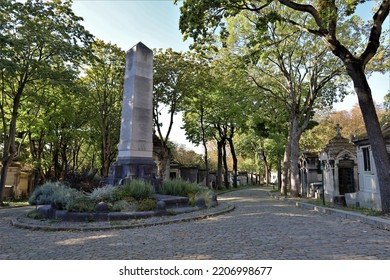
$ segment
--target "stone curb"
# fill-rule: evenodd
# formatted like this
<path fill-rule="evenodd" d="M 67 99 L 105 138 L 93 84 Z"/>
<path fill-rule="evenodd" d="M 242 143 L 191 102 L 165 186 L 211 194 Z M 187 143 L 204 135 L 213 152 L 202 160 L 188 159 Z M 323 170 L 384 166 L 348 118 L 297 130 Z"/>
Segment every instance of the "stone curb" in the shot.
<path fill-rule="evenodd" d="M 357 221 L 374 226 L 375 227 L 386 230 L 390 230 L 390 220 L 378 217 L 370 216 L 358 213 L 343 210 L 314 205 L 309 203 L 300 202 L 296 201 L 269 193 L 270 196 L 278 200 L 282 200 L 301 208 L 308 210 L 312 210 L 324 214 L 331 215 L 343 218 Z"/>
<path fill-rule="evenodd" d="M 114 221 L 114 223 L 106 222 L 92 222 L 88 223 L 72 222 L 65 222 L 51 223 L 47 220 L 46 224 L 33 223 L 35 221 L 23 215 L 12 219 L 11 224 L 16 227 L 26 229 L 48 231 L 99 231 L 117 229 L 127 229 L 140 228 L 177 223 L 194 221 L 217 216 L 233 211 L 236 206 L 225 202 L 223 202 L 214 208 L 206 209 L 183 214 L 179 214 L 175 216 L 164 216 L 166 220 L 159 220 L 159 218 L 151 218 L 140 221 L 136 220 L 120 221 Z M 125 223 L 134 222 L 131 224 L 120 224 L 121 222 Z"/>

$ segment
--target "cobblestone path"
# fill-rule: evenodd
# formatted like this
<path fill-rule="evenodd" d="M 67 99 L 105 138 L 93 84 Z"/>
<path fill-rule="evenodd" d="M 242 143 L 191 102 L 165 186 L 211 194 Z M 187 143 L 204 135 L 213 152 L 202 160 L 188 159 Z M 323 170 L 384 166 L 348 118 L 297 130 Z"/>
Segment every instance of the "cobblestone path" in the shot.
<path fill-rule="evenodd" d="M 23 260 L 73 259 L 94 260 L 98 259 L 109 260 L 134 259 L 138 260 L 155 259 L 236 259 L 301 260 L 379 259 L 386 260 L 390 259 L 390 231 L 378 229 L 359 222 L 321 214 L 299 208 L 285 202 L 271 198 L 265 190 L 255 188 L 231 192 L 219 196 L 219 200 L 234 204 L 237 209 L 223 215 L 202 220 L 142 228 L 117 230 L 82 232 L 63 231 L 57 232 L 36 231 L 17 228 L 10 225 L 10 219 L 32 208 L 0 209 L 0 259 Z"/>

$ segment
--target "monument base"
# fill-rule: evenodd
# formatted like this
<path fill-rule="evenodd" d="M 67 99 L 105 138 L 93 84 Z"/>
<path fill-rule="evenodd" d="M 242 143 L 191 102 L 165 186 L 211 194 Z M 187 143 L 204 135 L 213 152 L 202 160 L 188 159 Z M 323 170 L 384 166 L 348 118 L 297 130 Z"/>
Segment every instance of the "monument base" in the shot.
<path fill-rule="evenodd" d="M 159 188 L 160 184 L 158 179 L 156 179 L 156 174 L 157 168 L 156 164 L 152 158 L 136 158 L 133 157 L 129 158 L 119 158 L 110 168 L 109 175 L 104 181 L 105 184 L 114 185 L 122 185 L 128 180 L 140 179 L 145 181 L 151 183 L 154 188 L 154 191 L 157 192 Z"/>

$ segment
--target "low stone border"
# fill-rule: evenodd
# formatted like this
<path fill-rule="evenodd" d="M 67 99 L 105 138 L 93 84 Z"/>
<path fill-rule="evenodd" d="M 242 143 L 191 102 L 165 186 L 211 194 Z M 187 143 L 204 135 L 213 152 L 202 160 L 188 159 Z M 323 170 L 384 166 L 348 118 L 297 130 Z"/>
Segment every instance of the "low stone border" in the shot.
<path fill-rule="evenodd" d="M 390 219 L 372 216 L 362 214 L 344 210 L 320 206 L 289 199 L 272 193 L 269 193 L 270 196 L 276 199 L 285 201 L 296 206 L 301 208 L 318 212 L 324 214 L 331 215 L 343 218 L 357 221 L 371 225 L 378 228 L 386 230 L 390 230 Z"/>
<path fill-rule="evenodd" d="M 142 219 L 134 219 L 114 221 L 86 222 L 67 222 L 59 220 L 51 220 L 47 219 L 43 220 L 37 220 L 29 218 L 25 215 L 22 215 L 13 219 L 10 223 L 15 227 L 34 230 L 55 231 L 95 231 L 100 230 L 123 229 L 127 229 L 145 227 L 192 221 L 203 219 L 216 216 L 227 213 L 234 210 L 235 206 L 225 202 L 219 202 L 218 206 L 180 214 L 163 216 L 158 216 Z"/>

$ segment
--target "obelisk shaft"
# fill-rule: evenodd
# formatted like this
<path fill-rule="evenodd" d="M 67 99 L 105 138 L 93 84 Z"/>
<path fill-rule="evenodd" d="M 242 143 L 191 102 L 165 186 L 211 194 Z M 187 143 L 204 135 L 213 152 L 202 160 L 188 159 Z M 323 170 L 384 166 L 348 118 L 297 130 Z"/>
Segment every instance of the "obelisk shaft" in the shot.
<path fill-rule="evenodd" d="M 110 185 L 122 184 L 125 180 L 140 179 L 151 182 L 156 190 L 157 182 L 155 179 L 156 165 L 153 159 L 153 57 L 153 52 L 142 43 L 138 43 L 126 53 L 126 63 L 124 83 L 124 89 L 121 121 L 120 140 L 118 146 L 118 155 L 117 160 L 114 165 L 110 167 L 110 173 L 106 181 Z"/>
<path fill-rule="evenodd" d="M 120 141 L 118 147 L 118 162 L 133 160 L 147 160 L 152 159 L 153 155 L 153 91 L 153 52 L 142 43 L 138 43 L 126 53 L 126 65 L 124 83 L 124 91 L 122 109 L 121 127 L 120 134 Z"/>

